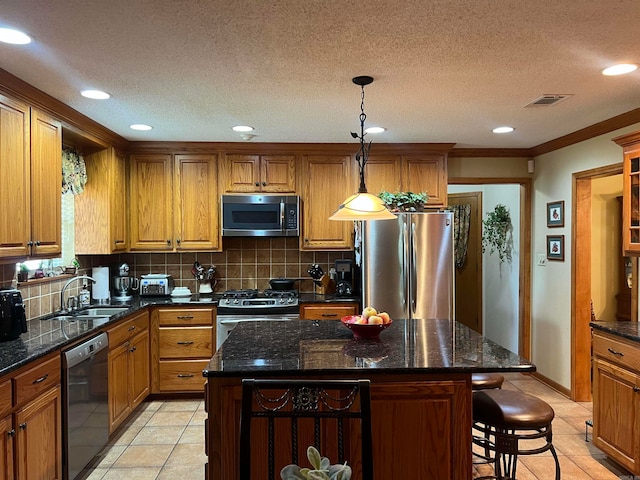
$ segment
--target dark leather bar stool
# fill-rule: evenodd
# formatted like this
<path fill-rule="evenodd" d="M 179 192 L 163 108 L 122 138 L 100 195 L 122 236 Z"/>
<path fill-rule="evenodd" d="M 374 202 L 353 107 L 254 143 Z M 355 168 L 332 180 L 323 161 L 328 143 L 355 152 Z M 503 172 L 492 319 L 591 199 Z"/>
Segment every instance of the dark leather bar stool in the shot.
<path fill-rule="evenodd" d="M 488 389 L 500 389 L 504 381 L 504 377 L 497 373 L 473 373 L 472 376 L 472 390 L 474 391 Z"/>
<path fill-rule="evenodd" d="M 556 470 L 555 479 L 560 480 L 560 467 L 557 455 L 552 442 L 552 421 L 555 414 L 552 408 L 545 402 L 536 397 L 519 392 L 507 390 L 495 389 L 477 391 L 473 393 L 473 414 L 474 428 L 484 433 L 484 437 L 473 437 L 473 443 L 495 453 L 495 457 L 489 460 L 494 464 L 495 476 L 486 476 L 481 478 L 516 479 L 517 456 L 522 455 L 531 455 L 551 451 L 555 462 Z M 545 445 L 527 448 L 527 440 L 545 439 Z"/>

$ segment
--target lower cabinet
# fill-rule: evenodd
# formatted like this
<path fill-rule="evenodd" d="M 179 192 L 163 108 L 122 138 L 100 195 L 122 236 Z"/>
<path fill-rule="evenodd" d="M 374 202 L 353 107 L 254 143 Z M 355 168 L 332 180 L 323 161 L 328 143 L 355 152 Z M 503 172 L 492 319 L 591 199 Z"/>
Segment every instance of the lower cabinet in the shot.
<path fill-rule="evenodd" d="M 216 336 L 215 327 L 216 307 L 184 307 L 158 307 L 153 309 L 151 313 L 151 327 L 152 335 L 151 346 L 152 384 L 152 393 L 162 393 L 203 392 L 205 381 L 202 372 L 215 352 L 215 342 Z"/>
<path fill-rule="evenodd" d="M 300 319 L 311 320 L 338 320 L 345 316 L 358 314 L 359 307 L 359 303 L 319 303 L 315 304 L 300 304 Z"/>
<path fill-rule="evenodd" d="M 109 433 L 113 432 L 144 399 L 150 393 L 149 334 L 149 315 L 146 311 L 135 314 L 107 331 L 110 343 L 108 360 L 109 376 L 108 402 L 109 406 Z"/>
<path fill-rule="evenodd" d="M 0 420 L 0 480 L 12 480 L 14 477 L 14 464 L 13 460 L 14 444 L 15 431 L 11 415 L 8 415 Z"/>
<path fill-rule="evenodd" d="M 594 371 L 593 394 L 593 444 L 634 474 L 640 474 L 640 345 L 623 339 L 613 338 L 594 332 Z"/>

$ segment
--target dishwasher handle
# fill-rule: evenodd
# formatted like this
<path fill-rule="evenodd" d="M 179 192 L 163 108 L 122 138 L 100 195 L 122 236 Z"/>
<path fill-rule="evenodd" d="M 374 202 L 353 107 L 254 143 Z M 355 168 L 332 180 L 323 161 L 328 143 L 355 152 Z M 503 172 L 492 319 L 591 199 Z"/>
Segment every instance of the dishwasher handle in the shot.
<path fill-rule="evenodd" d="M 63 353 L 63 366 L 67 369 L 77 365 L 82 362 L 94 356 L 99 352 L 107 348 L 108 348 L 108 335 L 104 332 L 96 336 L 86 340 L 80 344 L 64 352 Z"/>

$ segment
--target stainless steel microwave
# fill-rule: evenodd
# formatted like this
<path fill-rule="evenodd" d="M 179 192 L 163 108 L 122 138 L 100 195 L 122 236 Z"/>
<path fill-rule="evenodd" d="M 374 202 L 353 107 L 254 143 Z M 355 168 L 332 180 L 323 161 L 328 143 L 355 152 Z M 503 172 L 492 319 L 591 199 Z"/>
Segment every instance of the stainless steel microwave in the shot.
<path fill-rule="evenodd" d="M 222 195 L 221 204 L 222 236 L 299 236 L 300 208 L 300 197 L 293 195 L 263 194 L 247 195 L 241 194 L 239 195 Z"/>

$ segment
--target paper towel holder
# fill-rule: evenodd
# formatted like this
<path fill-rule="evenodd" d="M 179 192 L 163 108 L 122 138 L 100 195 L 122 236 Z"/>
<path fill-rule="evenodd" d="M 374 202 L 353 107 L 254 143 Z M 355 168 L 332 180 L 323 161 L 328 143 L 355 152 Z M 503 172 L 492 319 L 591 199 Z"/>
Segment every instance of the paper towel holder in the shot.
<path fill-rule="evenodd" d="M 95 280 L 95 282 L 92 286 L 92 290 L 91 294 L 92 298 L 92 303 L 99 305 L 105 305 L 110 303 L 110 299 L 109 280 L 110 280 L 109 267 L 92 267 L 92 276 Z"/>

